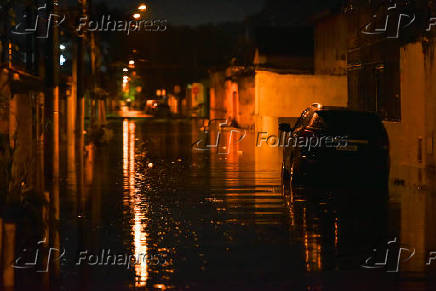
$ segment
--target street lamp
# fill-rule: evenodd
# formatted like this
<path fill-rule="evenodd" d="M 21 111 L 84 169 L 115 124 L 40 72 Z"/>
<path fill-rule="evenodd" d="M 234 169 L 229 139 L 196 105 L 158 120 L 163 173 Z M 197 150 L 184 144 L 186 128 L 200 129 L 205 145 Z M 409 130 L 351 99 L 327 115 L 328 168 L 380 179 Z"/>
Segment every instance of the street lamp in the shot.
<path fill-rule="evenodd" d="M 127 86 L 129 81 L 128 76 L 123 76 L 122 86 L 123 92 L 126 92 L 127 90 Z"/>
<path fill-rule="evenodd" d="M 59 60 L 60 66 L 63 66 L 66 61 L 66 57 L 65 59 L 64 55 L 60 54 L 60 56 Z"/>
<path fill-rule="evenodd" d="M 136 20 L 140 19 L 142 15 L 141 14 L 145 12 L 147 10 L 147 6 L 143 3 L 139 5 L 137 9 L 139 11 L 133 14 L 133 18 Z"/>
<path fill-rule="evenodd" d="M 134 69 L 135 65 L 135 61 L 133 60 L 129 60 L 128 64 L 128 68 L 133 69 Z"/>

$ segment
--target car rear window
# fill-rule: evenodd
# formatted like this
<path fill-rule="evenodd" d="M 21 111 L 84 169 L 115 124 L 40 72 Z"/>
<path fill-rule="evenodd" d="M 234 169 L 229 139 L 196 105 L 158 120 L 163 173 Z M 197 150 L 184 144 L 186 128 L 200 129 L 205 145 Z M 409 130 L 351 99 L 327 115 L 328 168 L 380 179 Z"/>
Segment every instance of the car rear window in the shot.
<path fill-rule="evenodd" d="M 367 112 L 339 111 L 331 110 L 333 111 L 318 111 L 317 113 L 321 119 L 320 121 L 328 130 L 339 133 L 344 134 L 374 135 L 378 134 L 382 134 L 384 132 L 383 125 L 380 120 L 380 119 L 376 114 Z"/>

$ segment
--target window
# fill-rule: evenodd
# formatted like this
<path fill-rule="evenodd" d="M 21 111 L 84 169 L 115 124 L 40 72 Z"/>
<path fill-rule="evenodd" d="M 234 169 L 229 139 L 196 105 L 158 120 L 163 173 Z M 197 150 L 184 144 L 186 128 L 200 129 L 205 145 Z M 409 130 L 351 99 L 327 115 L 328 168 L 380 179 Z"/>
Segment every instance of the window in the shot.
<path fill-rule="evenodd" d="M 382 120 L 389 121 L 401 121 L 400 80 L 399 66 L 398 62 L 388 62 L 384 64 L 364 64 L 360 67 L 348 71 L 348 81 L 349 103 L 349 107 L 356 110 L 371 111 L 377 112 Z"/>
<path fill-rule="evenodd" d="M 391 63 L 386 65 L 377 65 L 374 70 L 375 82 L 375 86 L 374 90 L 375 94 L 375 106 L 374 110 L 378 113 L 381 119 L 388 121 L 401 121 L 401 114 L 399 86 L 399 70 L 395 64 Z M 398 83 L 396 81 L 398 77 Z"/>

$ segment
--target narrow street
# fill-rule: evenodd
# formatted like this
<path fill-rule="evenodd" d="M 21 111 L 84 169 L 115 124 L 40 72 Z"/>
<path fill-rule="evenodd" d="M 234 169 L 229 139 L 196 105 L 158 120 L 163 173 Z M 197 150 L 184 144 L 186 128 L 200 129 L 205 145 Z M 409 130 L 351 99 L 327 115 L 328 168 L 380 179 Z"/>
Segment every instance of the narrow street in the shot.
<path fill-rule="evenodd" d="M 2 0 L 0 4 L 0 291 L 119 291 L 130 290 L 261 291 L 436 291 L 436 0 L 231 0 L 120 0 Z"/>
<path fill-rule="evenodd" d="M 119 119 L 110 121 L 109 126 L 114 132 L 113 140 L 107 145 L 87 152 L 85 164 L 85 189 L 83 197 L 78 197 L 76 178 L 65 171 L 60 201 L 60 241 L 66 252 L 60 264 L 60 290 L 118 290 L 137 289 L 250 290 L 349 290 L 349 286 L 356 284 L 354 290 L 394 290 L 398 284 L 408 290 L 424 290 L 435 285 L 428 272 L 435 269 L 425 265 L 425 249 L 418 249 L 417 241 L 429 248 L 433 242 L 424 231 L 432 229 L 436 222 L 433 215 L 424 210 L 436 204 L 433 195 L 423 199 L 424 188 L 404 191 L 396 197 L 391 195 L 388 205 L 381 202 L 387 194 L 368 189 L 351 188 L 312 190 L 305 200 L 283 195 L 280 183 L 280 165 L 270 164 L 256 165 L 254 137 L 250 134 L 238 144 L 233 144 L 228 154 L 221 154 L 216 151 L 195 151 L 192 146 L 201 132 L 195 121 L 177 120 L 167 121 L 152 119 Z M 361 266 L 373 254 L 372 249 L 379 246 L 382 258 L 386 242 L 401 235 L 403 244 L 408 238 L 417 251 L 414 260 L 401 269 L 401 273 L 366 269 Z M 112 264 L 107 254 L 144 255 L 148 258 L 128 267 L 122 263 Z M 427 225 L 417 224 L 417 213 L 423 217 Z M 16 275 L 29 277 L 29 270 L 19 270 Z M 22 281 L 24 291 L 31 281 Z M 273 160 L 274 153 L 265 159 Z M 68 160 L 63 168 L 67 170 Z"/>

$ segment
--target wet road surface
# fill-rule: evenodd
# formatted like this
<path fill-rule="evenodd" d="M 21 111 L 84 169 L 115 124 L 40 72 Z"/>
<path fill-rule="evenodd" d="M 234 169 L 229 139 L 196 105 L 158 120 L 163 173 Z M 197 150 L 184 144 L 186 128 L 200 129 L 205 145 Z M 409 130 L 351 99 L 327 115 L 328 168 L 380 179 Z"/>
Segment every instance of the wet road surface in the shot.
<path fill-rule="evenodd" d="M 185 121 L 162 121 L 149 119 L 113 120 L 109 125 L 114 135 L 110 143 L 100 147 L 88 147 L 85 163 L 85 177 L 82 195 L 78 189 L 78 179 L 65 161 L 65 177 L 61 194 L 61 218 L 59 224 L 60 248 L 65 251 L 55 285 L 61 290 L 163 290 L 167 289 L 222 290 L 433 290 L 436 263 L 426 266 L 428 252 L 436 249 L 436 240 L 432 232 L 436 224 L 436 217 L 431 212 L 436 204 L 432 191 L 412 184 L 411 188 L 396 186 L 390 193 L 358 186 L 352 189 L 305 189 L 303 194 L 295 191 L 283 195 L 280 183 L 280 166 L 277 162 L 278 149 L 256 149 L 254 134 L 250 134 L 242 141 L 220 149 L 196 150 L 192 147 L 201 135 L 197 124 Z M 398 259 L 399 244 L 393 243 L 388 247 L 386 242 L 396 240 L 411 250 L 403 250 Z M 392 251 L 386 263 L 380 265 L 388 248 Z M 415 252 L 411 260 L 404 262 L 413 248 Z M 127 264 L 125 260 L 133 257 L 135 261 Z M 26 290 L 26 283 L 20 283 L 22 288 Z"/>

